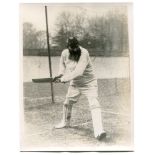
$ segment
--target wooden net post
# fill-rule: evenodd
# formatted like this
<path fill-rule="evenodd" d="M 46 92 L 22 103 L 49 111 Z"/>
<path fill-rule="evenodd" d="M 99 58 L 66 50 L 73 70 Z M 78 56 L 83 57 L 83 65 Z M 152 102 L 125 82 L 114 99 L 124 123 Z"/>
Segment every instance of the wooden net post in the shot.
<path fill-rule="evenodd" d="M 46 19 L 45 17 L 46 21 L 46 29 L 47 43 L 48 56 L 49 64 L 49 69 L 50 77 L 52 77 L 52 67 L 51 63 L 52 65 L 51 60 L 50 47 L 49 41 L 49 37 L 48 24 L 48 17 L 47 10 L 47 6 L 45 6 L 45 15 Z M 51 91 L 52 103 L 54 103 L 54 90 L 53 92 L 54 88 L 53 90 L 53 84 L 51 81 Z"/>

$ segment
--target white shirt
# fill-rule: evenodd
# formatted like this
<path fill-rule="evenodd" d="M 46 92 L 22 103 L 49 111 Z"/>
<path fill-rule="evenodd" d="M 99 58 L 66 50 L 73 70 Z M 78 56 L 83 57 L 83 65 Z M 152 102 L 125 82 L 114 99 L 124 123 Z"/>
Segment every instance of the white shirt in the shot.
<path fill-rule="evenodd" d="M 70 84 L 73 85 L 82 86 L 89 85 L 89 83 L 95 80 L 96 80 L 95 74 L 94 73 L 92 64 L 89 56 L 89 52 L 85 49 L 81 47 L 80 46 L 81 51 L 81 55 L 78 62 L 74 61 L 69 59 L 69 50 L 67 49 L 63 50 L 61 55 L 59 67 L 59 74 L 63 74 L 62 81 L 66 82 L 69 81 L 70 81 Z"/>

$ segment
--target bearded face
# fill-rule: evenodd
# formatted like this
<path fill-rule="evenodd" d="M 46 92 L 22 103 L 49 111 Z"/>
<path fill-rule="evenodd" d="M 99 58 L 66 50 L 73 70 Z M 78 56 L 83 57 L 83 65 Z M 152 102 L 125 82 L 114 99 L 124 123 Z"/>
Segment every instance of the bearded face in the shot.
<path fill-rule="evenodd" d="M 67 48 L 68 48 L 70 55 L 69 54 L 69 59 L 74 61 L 78 62 L 81 55 L 81 49 L 80 49 L 78 40 L 74 37 L 70 37 L 68 40 Z"/>
<path fill-rule="evenodd" d="M 69 48 L 69 54 L 70 52 L 69 59 L 77 62 L 78 62 L 81 55 L 81 51 L 80 47 L 74 48 L 70 48 L 69 46 L 68 50 Z"/>

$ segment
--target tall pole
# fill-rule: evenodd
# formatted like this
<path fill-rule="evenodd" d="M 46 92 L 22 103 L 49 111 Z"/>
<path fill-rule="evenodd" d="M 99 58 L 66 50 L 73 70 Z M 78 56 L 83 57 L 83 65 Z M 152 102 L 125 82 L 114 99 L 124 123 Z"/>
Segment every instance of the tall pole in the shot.
<path fill-rule="evenodd" d="M 46 29 L 47 43 L 48 55 L 49 65 L 49 69 L 50 77 L 52 77 L 52 72 L 51 59 L 50 48 L 49 41 L 49 37 L 48 24 L 48 17 L 47 10 L 47 6 L 45 6 L 45 10 L 46 24 Z M 54 93 L 53 88 L 53 84 L 51 81 L 51 91 L 52 103 L 54 103 Z"/>

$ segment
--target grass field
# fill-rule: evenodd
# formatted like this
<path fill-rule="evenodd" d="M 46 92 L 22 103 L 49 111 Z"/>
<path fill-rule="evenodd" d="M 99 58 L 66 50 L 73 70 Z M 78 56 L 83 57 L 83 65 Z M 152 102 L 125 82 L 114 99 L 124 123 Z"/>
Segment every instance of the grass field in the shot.
<path fill-rule="evenodd" d="M 133 142 L 132 127 L 131 111 L 130 90 L 130 82 L 128 78 L 118 79 L 98 79 L 99 91 L 99 100 L 102 107 L 102 111 L 103 121 L 104 127 L 107 132 L 107 136 L 103 141 L 98 141 L 94 138 L 90 112 L 88 106 L 88 102 L 84 96 L 81 96 L 79 102 L 73 106 L 73 110 L 71 124 L 72 128 L 58 129 L 54 129 L 53 126 L 59 122 L 62 116 L 62 106 L 68 86 L 68 84 L 54 84 L 55 104 L 51 104 L 50 89 L 50 84 L 35 84 L 31 82 L 24 82 L 23 108 L 23 112 L 24 118 L 22 125 L 21 150 L 34 151 L 38 151 L 65 150 L 78 150 L 78 146 L 83 150 L 119 150 L 120 147 L 124 149 L 121 150 L 130 150 Z"/>

